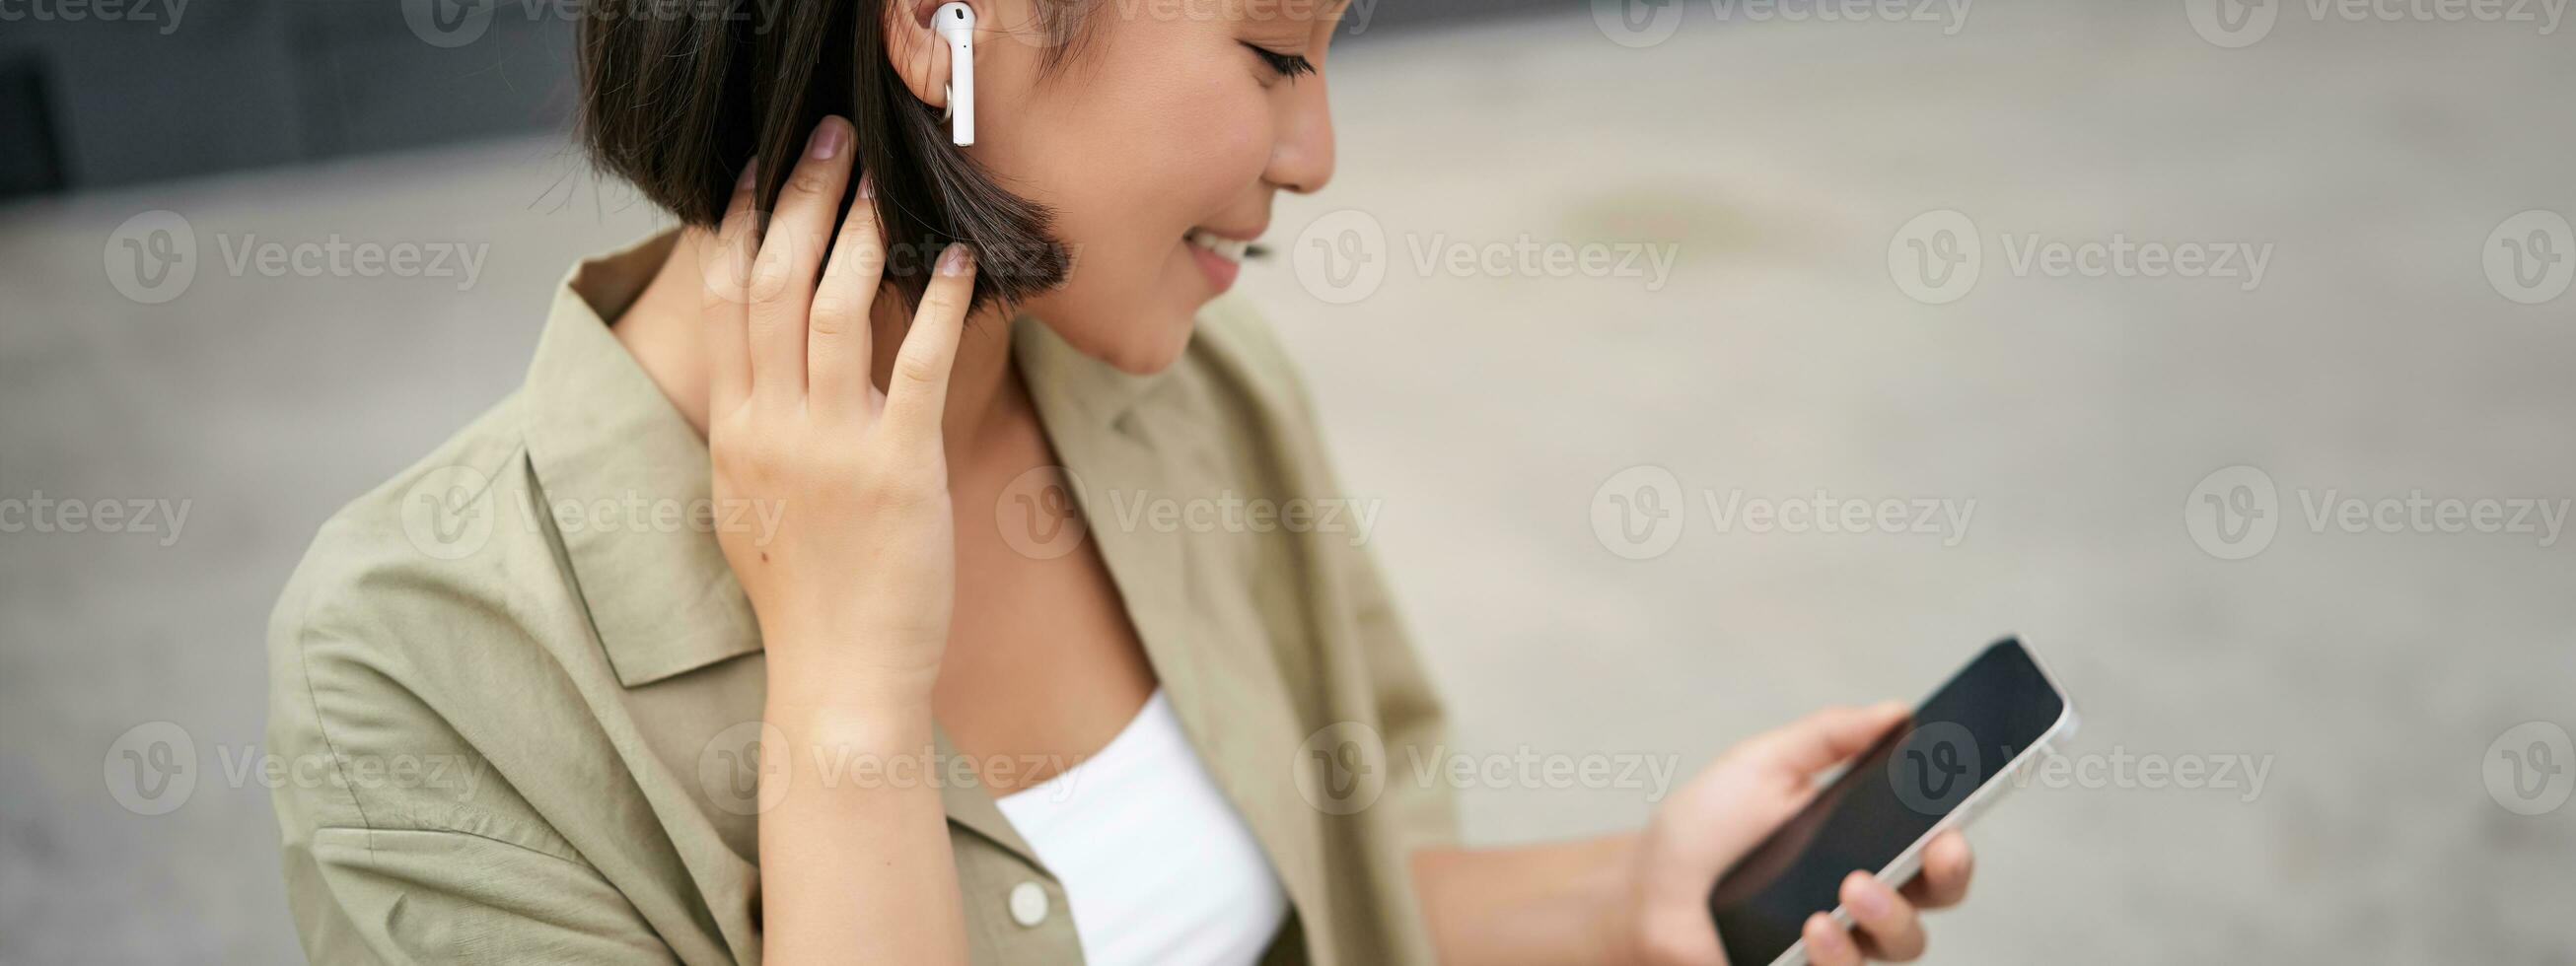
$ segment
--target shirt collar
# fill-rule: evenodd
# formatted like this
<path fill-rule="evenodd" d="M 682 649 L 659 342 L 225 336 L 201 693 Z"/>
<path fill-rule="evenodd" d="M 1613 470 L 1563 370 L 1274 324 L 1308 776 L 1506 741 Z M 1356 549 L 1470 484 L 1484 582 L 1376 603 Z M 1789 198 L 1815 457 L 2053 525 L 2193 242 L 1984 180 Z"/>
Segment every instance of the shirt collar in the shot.
<path fill-rule="evenodd" d="M 704 442 L 613 334 L 607 320 L 623 313 L 663 265 L 679 235 L 674 228 L 636 245 L 579 263 L 559 286 L 523 391 L 529 457 L 587 609 L 621 684 L 640 686 L 760 649 L 756 621 L 709 527 L 758 521 L 727 521 L 712 503 L 708 452 Z M 1031 315 L 1013 319 L 1012 352 L 1051 436 L 1061 439 L 1133 432 L 1123 420 L 1164 377 L 1136 376 L 1085 355 Z M 659 515 L 628 521 L 602 515 L 640 513 Z"/>
<path fill-rule="evenodd" d="M 710 529 L 725 523 L 712 505 L 708 450 L 703 441 L 611 332 L 606 319 L 623 313 L 663 264 L 677 238 L 676 230 L 575 266 L 559 289 L 537 347 L 523 394 L 529 405 L 523 432 L 547 511 L 554 516 L 579 591 L 617 677 L 627 687 L 639 686 L 760 648 L 753 614 Z M 606 519 L 602 514 L 622 511 L 643 519 Z"/>

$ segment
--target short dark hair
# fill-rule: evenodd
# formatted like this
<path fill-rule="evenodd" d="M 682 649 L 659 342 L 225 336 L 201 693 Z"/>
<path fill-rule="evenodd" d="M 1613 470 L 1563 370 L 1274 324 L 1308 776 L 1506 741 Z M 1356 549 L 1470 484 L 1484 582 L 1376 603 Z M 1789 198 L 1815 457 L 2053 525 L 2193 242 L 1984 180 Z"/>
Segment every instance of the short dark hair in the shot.
<path fill-rule="evenodd" d="M 1071 258 L 1051 233 L 1053 210 L 1008 192 L 952 142 L 938 114 L 911 93 L 886 57 L 886 6 L 915 0 L 696 0 L 648 3 L 600 0 L 591 4 L 580 28 L 578 136 L 596 168 L 632 183 L 648 198 L 692 226 L 717 224 L 744 164 L 759 160 L 758 210 L 768 212 L 812 129 L 827 115 L 847 116 L 855 127 L 857 169 L 872 174 L 877 214 L 889 245 L 885 279 L 910 305 L 918 303 L 936 253 L 951 241 L 967 243 L 979 257 L 973 307 L 996 299 L 1011 305 L 1064 282 Z M 1061 68 L 1085 35 L 1083 11 L 1092 0 L 1039 0 L 1043 75 Z"/>

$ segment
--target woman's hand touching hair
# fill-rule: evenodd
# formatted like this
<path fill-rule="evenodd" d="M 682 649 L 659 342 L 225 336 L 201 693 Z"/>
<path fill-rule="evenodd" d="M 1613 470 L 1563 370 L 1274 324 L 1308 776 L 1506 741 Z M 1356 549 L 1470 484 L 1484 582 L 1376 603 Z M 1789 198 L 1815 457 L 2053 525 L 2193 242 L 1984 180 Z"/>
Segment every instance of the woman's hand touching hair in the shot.
<path fill-rule="evenodd" d="M 965 933 L 942 802 L 931 784 L 824 782 L 814 763 L 914 757 L 931 744 L 931 696 L 945 649 L 955 593 L 954 532 L 941 423 L 949 379 L 976 274 L 973 257 L 962 244 L 944 250 L 900 346 L 872 345 L 871 319 L 886 254 L 863 177 L 847 219 L 838 219 L 857 153 L 850 124 L 826 117 L 783 182 L 765 228 L 755 209 L 756 179 L 746 171 L 710 251 L 702 308 L 709 376 L 708 438 L 718 505 L 754 504 L 781 521 L 770 537 L 727 528 L 718 540 L 755 613 L 763 636 L 768 685 L 761 752 L 763 769 L 759 834 L 766 958 L 772 961 L 963 963 Z M 890 382 L 881 392 L 872 381 L 872 358 L 895 352 Z"/>
<path fill-rule="evenodd" d="M 954 593 L 954 540 L 941 428 L 948 380 L 976 271 L 970 249 L 960 244 L 945 248 L 902 346 L 872 346 L 871 314 L 887 254 L 869 203 L 856 204 L 834 225 L 851 174 L 852 128 L 831 117 L 815 128 L 807 151 L 784 181 L 765 232 L 752 208 L 752 179 L 746 176 L 725 218 L 703 303 L 710 391 L 708 430 L 715 498 L 721 503 L 750 503 L 780 515 L 781 525 L 766 543 L 755 533 L 728 530 L 719 536 L 726 556 L 760 620 L 771 665 L 827 673 L 842 687 L 862 683 L 925 702 L 940 665 Z M 873 353 L 897 352 L 891 383 L 882 391 L 871 382 Z"/>

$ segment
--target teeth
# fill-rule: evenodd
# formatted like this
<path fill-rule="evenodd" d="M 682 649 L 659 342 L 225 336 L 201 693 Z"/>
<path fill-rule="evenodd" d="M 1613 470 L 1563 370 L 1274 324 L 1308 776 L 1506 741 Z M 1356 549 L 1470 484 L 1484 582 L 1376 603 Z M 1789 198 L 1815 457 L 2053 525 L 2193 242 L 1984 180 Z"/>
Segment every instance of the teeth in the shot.
<path fill-rule="evenodd" d="M 1191 243 L 1208 250 L 1231 262 L 1241 263 L 1252 242 L 1224 238 L 1203 230 L 1193 230 L 1187 240 Z"/>

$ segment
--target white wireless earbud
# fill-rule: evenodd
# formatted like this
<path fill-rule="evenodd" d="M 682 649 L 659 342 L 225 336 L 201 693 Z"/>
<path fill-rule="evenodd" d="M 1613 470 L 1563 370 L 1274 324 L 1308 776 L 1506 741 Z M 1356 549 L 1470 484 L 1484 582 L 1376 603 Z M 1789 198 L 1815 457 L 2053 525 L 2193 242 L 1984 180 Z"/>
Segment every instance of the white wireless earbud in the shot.
<path fill-rule="evenodd" d="M 973 7 L 964 2 L 947 2 L 935 11 L 932 24 L 934 31 L 948 43 L 951 56 L 951 80 L 947 87 L 948 118 L 952 123 L 952 141 L 960 147 L 974 143 L 974 94 L 973 37 L 976 21 Z"/>

